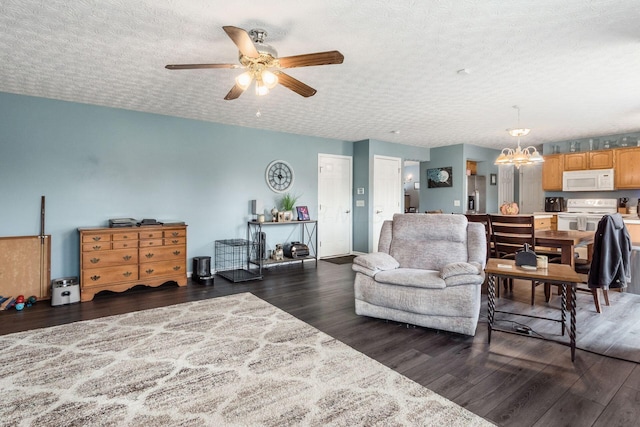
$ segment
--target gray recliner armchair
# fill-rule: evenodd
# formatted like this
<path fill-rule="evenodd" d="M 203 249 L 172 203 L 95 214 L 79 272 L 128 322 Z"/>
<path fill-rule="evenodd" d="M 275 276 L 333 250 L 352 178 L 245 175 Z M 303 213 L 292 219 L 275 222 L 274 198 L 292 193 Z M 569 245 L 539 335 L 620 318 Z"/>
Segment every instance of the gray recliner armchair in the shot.
<path fill-rule="evenodd" d="M 356 257 L 353 262 L 353 269 L 356 273 L 355 282 L 355 314 L 368 316 L 474 336 L 478 321 L 481 301 L 481 286 L 484 280 L 484 270 L 487 250 L 485 229 L 482 224 L 470 222 L 462 215 L 395 214 L 392 221 L 385 221 L 382 227 L 378 251 Z"/>

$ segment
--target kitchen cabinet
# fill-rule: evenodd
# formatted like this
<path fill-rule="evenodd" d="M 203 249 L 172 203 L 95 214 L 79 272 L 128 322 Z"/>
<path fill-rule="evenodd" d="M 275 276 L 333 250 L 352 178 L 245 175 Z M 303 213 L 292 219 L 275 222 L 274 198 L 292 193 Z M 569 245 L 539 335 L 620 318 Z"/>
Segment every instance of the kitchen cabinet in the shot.
<path fill-rule="evenodd" d="M 613 168 L 614 162 L 614 154 L 615 150 L 598 150 L 596 151 L 570 153 L 564 154 L 564 170 L 569 171 L 593 169 L 609 169 Z"/>
<path fill-rule="evenodd" d="M 544 156 L 545 161 L 543 162 L 542 171 L 542 186 L 544 191 L 562 191 L 562 182 L 564 167 L 564 154 L 554 154 L 550 155 Z"/>
<path fill-rule="evenodd" d="M 588 165 L 589 169 L 610 169 L 614 167 L 614 154 L 615 150 L 600 150 L 596 151 L 591 151 L 587 153 L 589 162 Z"/>
<path fill-rule="evenodd" d="M 625 221 L 625 224 L 630 235 L 631 239 L 634 244 L 640 244 L 640 224 L 630 224 Z"/>
<path fill-rule="evenodd" d="M 614 150 L 615 154 L 615 185 L 616 189 L 640 189 L 640 147 L 634 147 L 632 148 L 622 148 Z"/>
<path fill-rule="evenodd" d="M 538 216 L 534 216 L 534 223 L 535 229 L 536 231 L 543 230 L 551 230 L 551 215 L 542 217 Z"/>
<path fill-rule="evenodd" d="M 584 170 L 588 168 L 588 159 L 587 152 L 580 152 L 576 153 L 572 153 L 564 154 L 564 171 Z"/>

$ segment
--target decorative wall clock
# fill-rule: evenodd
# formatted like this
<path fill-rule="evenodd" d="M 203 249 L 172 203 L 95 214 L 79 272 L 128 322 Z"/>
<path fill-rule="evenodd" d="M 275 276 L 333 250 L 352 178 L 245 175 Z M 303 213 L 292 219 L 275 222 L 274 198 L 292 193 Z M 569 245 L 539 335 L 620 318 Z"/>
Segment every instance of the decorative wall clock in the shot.
<path fill-rule="evenodd" d="M 273 160 L 267 167 L 265 177 L 267 183 L 271 190 L 278 193 L 282 193 L 287 191 L 292 187 L 294 180 L 294 173 L 293 169 L 286 161 L 280 160 Z"/>

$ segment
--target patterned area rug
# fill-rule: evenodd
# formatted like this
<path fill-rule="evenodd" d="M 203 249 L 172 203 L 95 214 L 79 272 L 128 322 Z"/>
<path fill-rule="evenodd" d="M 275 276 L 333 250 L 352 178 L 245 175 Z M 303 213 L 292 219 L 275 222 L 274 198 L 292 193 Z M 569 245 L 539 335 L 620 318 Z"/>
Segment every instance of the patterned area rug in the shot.
<path fill-rule="evenodd" d="M 491 424 L 452 402 L 410 380 L 251 294 L 245 293 L 8 335 L 0 337 L 0 425 L 69 426 L 110 426 L 133 425 L 155 426 L 252 425 L 280 426 L 287 425 L 401 425 L 466 426 Z"/>

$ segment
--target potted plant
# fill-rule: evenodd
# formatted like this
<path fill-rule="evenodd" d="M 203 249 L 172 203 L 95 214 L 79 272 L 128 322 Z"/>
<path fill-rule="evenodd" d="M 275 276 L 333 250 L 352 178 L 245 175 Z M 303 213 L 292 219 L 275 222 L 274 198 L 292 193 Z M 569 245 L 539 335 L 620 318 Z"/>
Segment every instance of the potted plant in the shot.
<path fill-rule="evenodd" d="M 283 212 L 284 210 L 284 217 L 285 221 L 290 221 L 293 217 L 293 210 L 299 197 L 290 193 L 285 193 L 280 200 L 280 205 Z"/>

